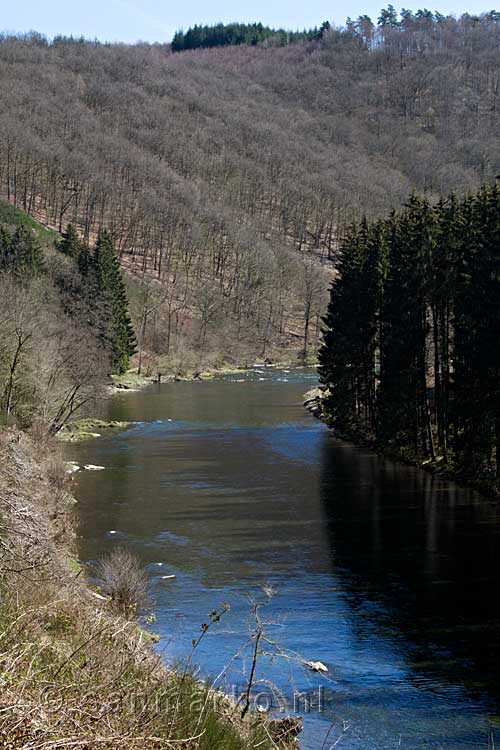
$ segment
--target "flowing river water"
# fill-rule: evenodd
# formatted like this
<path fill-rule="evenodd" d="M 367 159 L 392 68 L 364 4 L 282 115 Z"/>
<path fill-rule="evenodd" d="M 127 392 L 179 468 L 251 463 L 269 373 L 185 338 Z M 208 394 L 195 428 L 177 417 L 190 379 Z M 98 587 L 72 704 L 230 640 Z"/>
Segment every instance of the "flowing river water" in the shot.
<path fill-rule="evenodd" d="M 185 660 L 210 611 L 228 602 L 232 609 L 206 634 L 193 658 L 201 676 L 213 678 L 230 664 L 222 685 L 229 693 L 243 688 L 251 666 L 247 644 L 252 602 L 267 599 L 262 586 L 275 590 L 261 614 L 268 640 L 257 663 L 259 703 L 296 707 L 304 717 L 303 750 L 337 747 L 355 750 L 488 749 L 488 736 L 500 742 L 500 508 L 472 492 L 417 470 L 395 464 L 339 441 L 302 408 L 303 393 L 317 382 L 314 371 L 264 369 L 207 382 L 166 384 L 135 393 L 118 394 L 105 405 L 107 418 L 135 422 L 131 429 L 67 448 L 68 457 L 82 464 L 104 465 L 104 472 L 81 471 L 75 478 L 80 524 L 80 559 L 92 562 L 117 545 L 125 545 L 138 554 L 151 573 L 157 620 L 150 627 L 162 637 L 158 647 L 167 663 Z M 329 671 L 324 676 L 305 668 L 300 659 L 324 662 Z"/>

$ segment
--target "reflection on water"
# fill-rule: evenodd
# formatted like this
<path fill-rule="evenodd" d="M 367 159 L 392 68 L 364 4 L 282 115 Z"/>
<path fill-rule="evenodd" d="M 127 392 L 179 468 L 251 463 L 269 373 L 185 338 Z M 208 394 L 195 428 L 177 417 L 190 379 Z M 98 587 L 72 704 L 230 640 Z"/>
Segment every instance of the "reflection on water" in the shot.
<path fill-rule="evenodd" d="M 143 559 L 153 578 L 157 600 L 157 626 L 166 660 L 183 658 L 209 611 L 228 601 L 232 610 L 206 638 L 196 656 L 202 673 L 216 676 L 245 642 L 251 597 L 261 596 L 259 587 L 269 582 L 276 592 L 265 612 L 268 636 L 290 652 L 327 664 L 330 670 L 326 680 L 284 657 L 261 661 L 258 678 L 272 681 L 284 692 L 324 690 L 324 711 L 307 714 L 302 747 L 317 750 L 330 727 L 326 749 L 344 732 L 339 746 L 358 750 L 394 748 L 487 748 L 487 735 L 500 711 L 500 611 L 496 583 L 500 552 L 498 507 L 481 500 L 473 493 L 409 468 L 393 465 L 367 452 L 341 443 L 301 408 L 301 396 L 316 378 L 311 371 L 265 371 L 209 383 L 180 383 L 117 397 L 109 403 L 109 418 L 136 421 L 132 430 L 68 449 L 76 461 L 106 465 L 106 472 L 80 474 L 77 480 L 81 512 L 81 556 L 94 560 L 115 544 L 129 544 Z M 248 652 L 232 664 L 227 682 L 242 684 L 249 669 Z M 160 578 L 173 572 L 178 577 L 172 582 Z"/>
<path fill-rule="evenodd" d="M 391 464 L 368 453 L 358 453 L 354 462 L 351 448 L 332 447 L 325 441 L 322 462 L 322 492 L 332 551 L 332 562 L 345 568 L 360 582 L 362 597 L 355 591 L 350 598 L 353 608 L 362 607 L 366 595 L 384 604 L 393 624 L 413 642 L 415 663 L 441 679 L 446 673 L 451 649 L 455 662 L 451 670 L 455 674 L 459 658 L 462 680 L 474 687 L 495 688 L 500 672 L 500 599 L 496 596 L 500 557 L 500 507 L 480 499 L 476 494 L 426 474 Z M 350 486 L 349 494 L 339 491 L 344 483 Z"/>

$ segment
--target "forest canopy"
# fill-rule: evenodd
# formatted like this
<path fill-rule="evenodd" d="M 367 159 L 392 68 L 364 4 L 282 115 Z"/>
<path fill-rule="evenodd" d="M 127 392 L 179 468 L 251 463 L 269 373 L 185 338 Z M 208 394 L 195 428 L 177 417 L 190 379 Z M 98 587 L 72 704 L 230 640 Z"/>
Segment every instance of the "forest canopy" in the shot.
<path fill-rule="evenodd" d="M 283 29 L 276 30 L 258 23 L 249 24 L 237 23 L 209 25 L 196 25 L 185 32 L 181 30 L 176 32 L 171 42 L 172 50 L 176 52 L 184 50 L 225 46 L 232 45 L 256 45 L 266 42 L 278 46 L 284 46 L 320 38 L 323 32 L 331 26 L 326 21 L 320 29 L 316 28 L 310 30 L 296 31 L 287 31 Z"/>
<path fill-rule="evenodd" d="M 140 292 L 130 301 L 139 324 L 138 339 L 153 356 L 189 359 L 194 368 L 221 361 L 248 363 L 260 357 L 276 359 L 292 349 L 304 359 L 316 351 L 328 287 L 345 231 L 355 217 L 377 218 L 401 206 L 412 189 L 434 201 L 442 194 L 471 192 L 500 173 L 500 24 L 497 13 L 443 17 L 425 10 L 398 15 L 389 5 L 375 21 L 363 16 L 340 29 L 329 28 L 320 38 L 282 46 L 264 43 L 196 49 L 173 54 L 170 44 L 106 44 L 59 37 L 50 42 L 37 34 L 0 38 L 0 196 L 61 232 L 72 223 L 83 241 L 93 246 L 102 227 L 110 229 L 122 267 L 140 279 Z"/>

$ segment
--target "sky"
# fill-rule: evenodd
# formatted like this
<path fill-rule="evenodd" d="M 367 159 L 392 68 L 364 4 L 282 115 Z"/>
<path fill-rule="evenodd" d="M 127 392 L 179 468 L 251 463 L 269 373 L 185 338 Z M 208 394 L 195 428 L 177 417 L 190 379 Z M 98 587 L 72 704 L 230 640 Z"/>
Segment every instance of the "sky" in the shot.
<path fill-rule="evenodd" d="M 80 36 L 103 41 L 120 41 L 133 43 L 139 40 L 169 42 L 176 29 L 187 28 L 196 23 L 210 23 L 236 21 L 248 22 L 261 21 L 266 25 L 291 29 L 315 27 L 326 19 L 338 25 L 344 24 L 347 16 L 354 18 L 365 13 L 376 19 L 381 7 L 388 4 L 382 0 L 338 0 L 331 2 L 324 0 L 225 0 L 87 0 L 77 2 L 73 0 L 0 0 L 0 30 L 6 32 L 25 32 L 34 30 L 51 37 L 58 34 Z M 402 6 L 414 9 L 423 6 L 447 14 L 478 13 L 490 10 L 494 7 L 488 0 L 434 0 L 422 0 L 421 6 L 407 1 Z M 392 0 L 398 10 L 402 7 Z"/>

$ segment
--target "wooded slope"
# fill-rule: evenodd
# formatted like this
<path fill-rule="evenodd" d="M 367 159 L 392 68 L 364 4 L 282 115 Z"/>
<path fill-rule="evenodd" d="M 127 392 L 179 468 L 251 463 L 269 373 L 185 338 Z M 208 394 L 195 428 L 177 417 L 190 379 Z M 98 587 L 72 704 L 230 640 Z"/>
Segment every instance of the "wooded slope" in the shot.
<path fill-rule="evenodd" d="M 89 240 L 103 224 L 113 232 L 125 266 L 167 285 L 148 326 L 152 347 L 162 354 L 188 345 L 200 354 L 218 347 L 222 356 L 265 355 L 275 346 L 315 344 L 318 321 L 338 238 L 354 214 L 377 215 L 399 204 L 412 188 L 432 194 L 470 189 L 500 172 L 499 54 L 500 32 L 495 13 L 481 18 L 444 19 L 412 18 L 374 28 L 361 19 L 343 31 L 328 31 L 320 40 L 284 47 L 227 47 L 172 54 L 169 45 L 107 45 L 75 40 L 4 37 L 0 44 L 0 191 L 6 198 L 61 229 L 71 220 Z"/>

